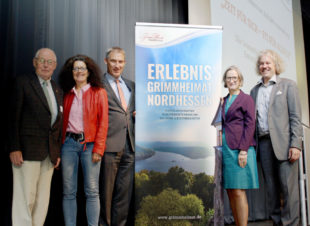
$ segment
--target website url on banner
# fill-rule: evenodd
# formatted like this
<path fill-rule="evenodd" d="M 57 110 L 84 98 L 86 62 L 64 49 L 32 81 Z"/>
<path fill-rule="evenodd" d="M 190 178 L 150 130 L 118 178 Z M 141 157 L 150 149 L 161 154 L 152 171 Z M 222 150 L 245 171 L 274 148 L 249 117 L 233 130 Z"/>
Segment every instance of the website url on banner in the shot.
<path fill-rule="evenodd" d="M 158 220 L 192 220 L 201 219 L 201 216 L 199 215 L 195 216 L 158 216 Z"/>

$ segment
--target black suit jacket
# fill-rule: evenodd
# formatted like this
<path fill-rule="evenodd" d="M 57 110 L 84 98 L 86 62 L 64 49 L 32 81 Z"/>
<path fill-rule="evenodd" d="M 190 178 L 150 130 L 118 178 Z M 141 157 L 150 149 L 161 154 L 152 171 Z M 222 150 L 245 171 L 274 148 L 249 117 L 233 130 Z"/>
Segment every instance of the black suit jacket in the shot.
<path fill-rule="evenodd" d="M 51 84 L 57 101 L 58 114 L 55 122 L 51 127 L 51 115 L 47 101 L 37 75 L 33 73 L 25 76 L 18 76 L 13 90 L 11 105 L 10 124 L 10 151 L 14 151 L 21 150 L 23 155 L 23 160 L 40 161 L 44 160 L 49 153 L 52 162 L 55 164 L 60 155 L 61 139 L 63 94 L 61 90 L 54 81 L 51 80 Z"/>
<path fill-rule="evenodd" d="M 105 152 L 119 152 L 124 150 L 125 146 L 127 130 L 128 129 L 129 138 L 132 150 L 134 151 L 135 143 L 135 118 L 133 117 L 133 113 L 135 110 L 135 83 L 123 77 L 122 78 L 127 86 L 131 92 L 131 95 L 126 112 L 122 107 L 120 102 L 114 92 L 109 82 L 106 77 L 106 74 L 104 74 L 103 79 L 103 85 L 107 92 L 108 97 L 109 111 L 109 123 L 107 139 L 106 144 L 106 148 Z"/>

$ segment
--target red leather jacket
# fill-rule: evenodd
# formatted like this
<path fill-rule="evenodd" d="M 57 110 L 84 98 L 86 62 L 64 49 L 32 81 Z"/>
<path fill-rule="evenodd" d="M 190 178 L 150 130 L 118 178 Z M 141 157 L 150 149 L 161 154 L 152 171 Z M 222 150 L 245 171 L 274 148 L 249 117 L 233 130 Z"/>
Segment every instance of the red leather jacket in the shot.
<path fill-rule="evenodd" d="M 106 142 L 108 127 L 108 100 L 106 91 L 103 88 L 91 87 L 83 94 L 83 119 L 85 143 L 90 142 L 94 142 L 94 147 L 92 152 L 100 154 L 102 157 L 106 146 Z M 69 119 L 69 115 L 73 100 L 75 95 L 72 90 L 65 95 L 63 105 L 64 109 L 63 114 L 63 132 L 62 143 L 64 143 L 67 128 Z"/>

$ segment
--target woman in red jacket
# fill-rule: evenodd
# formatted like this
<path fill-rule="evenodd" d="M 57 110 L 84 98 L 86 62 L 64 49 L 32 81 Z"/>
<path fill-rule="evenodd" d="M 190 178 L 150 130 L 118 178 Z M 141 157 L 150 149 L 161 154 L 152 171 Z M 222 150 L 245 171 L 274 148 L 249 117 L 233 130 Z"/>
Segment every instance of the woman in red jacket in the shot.
<path fill-rule="evenodd" d="M 76 225 L 77 204 L 76 203 L 77 183 L 79 163 L 81 163 L 84 181 L 84 189 L 86 197 L 86 212 L 88 225 L 98 225 L 99 214 L 100 210 L 99 193 L 99 176 L 101 160 L 104 153 L 108 127 L 108 101 L 106 92 L 102 87 L 100 76 L 101 74 L 98 65 L 89 57 L 82 55 L 77 55 L 68 59 L 62 69 L 59 78 L 61 87 L 63 88 L 65 94 L 63 108 L 63 136 L 62 140 L 63 144 L 61 152 L 61 163 L 63 179 L 63 207 L 65 222 L 66 226 L 71 225 Z"/>

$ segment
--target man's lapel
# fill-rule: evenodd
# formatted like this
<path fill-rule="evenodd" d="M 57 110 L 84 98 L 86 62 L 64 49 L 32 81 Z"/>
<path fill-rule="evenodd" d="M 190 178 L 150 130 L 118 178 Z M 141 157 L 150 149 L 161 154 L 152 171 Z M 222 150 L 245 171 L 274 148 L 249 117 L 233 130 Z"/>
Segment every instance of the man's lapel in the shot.
<path fill-rule="evenodd" d="M 260 84 L 258 84 L 254 87 L 253 92 L 253 97 L 252 97 L 256 105 L 258 91 L 260 86 Z"/>
<path fill-rule="evenodd" d="M 123 78 L 123 80 L 130 91 L 131 93 L 130 98 L 128 102 L 128 106 L 127 109 L 129 109 L 133 104 L 135 100 L 134 99 L 135 95 L 134 94 L 135 91 L 133 86 L 132 88 L 132 83 L 131 83 L 126 79 Z"/>
<path fill-rule="evenodd" d="M 278 76 L 276 76 L 276 81 L 277 81 L 273 87 L 270 95 L 269 109 L 271 109 L 271 107 L 275 99 L 276 94 L 279 88 L 279 83 L 281 82 L 281 78 Z"/>
<path fill-rule="evenodd" d="M 42 88 L 40 83 L 39 80 L 36 75 L 33 75 L 31 80 L 30 82 L 36 93 L 38 94 L 39 98 L 42 102 L 45 107 L 49 110 L 49 108 L 48 103 Z"/>

